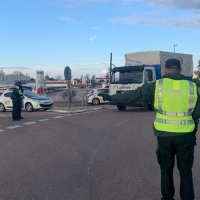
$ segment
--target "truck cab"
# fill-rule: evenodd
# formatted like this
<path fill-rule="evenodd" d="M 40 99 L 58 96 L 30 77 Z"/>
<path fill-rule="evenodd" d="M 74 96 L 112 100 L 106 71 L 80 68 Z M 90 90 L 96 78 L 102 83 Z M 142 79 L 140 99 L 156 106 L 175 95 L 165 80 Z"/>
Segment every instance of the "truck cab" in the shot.
<path fill-rule="evenodd" d="M 155 66 L 139 65 L 127 65 L 125 66 L 112 68 L 111 73 L 110 91 L 110 95 L 111 95 L 119 93 L 123 93 L 130 90 L 134 90 L 143 85 L 149 83 L 154 82 L 156 79 L 156 70 Z M 153 109 L 151 104 L 149 103 L 151 102 L 135 102 L 135 103 L 127 105 L 117 105 L 118 110 L 125 110 L 127 106 L 132 107 L 141 107 L 148 106 L 151 111 Z"/>

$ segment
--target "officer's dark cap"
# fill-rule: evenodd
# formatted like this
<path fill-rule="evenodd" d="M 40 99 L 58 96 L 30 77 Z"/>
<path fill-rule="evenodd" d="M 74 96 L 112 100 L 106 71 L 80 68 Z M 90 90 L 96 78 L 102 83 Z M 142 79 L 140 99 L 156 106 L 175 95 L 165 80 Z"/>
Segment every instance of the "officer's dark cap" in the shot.
<path fill-rule="evenodd" d="M 166 60 L 165 64 L 165 68 L 172 69 L 181 69 L 181 65 L 180 60 L 176 59 L 169 59 L 167 60 Z"/>

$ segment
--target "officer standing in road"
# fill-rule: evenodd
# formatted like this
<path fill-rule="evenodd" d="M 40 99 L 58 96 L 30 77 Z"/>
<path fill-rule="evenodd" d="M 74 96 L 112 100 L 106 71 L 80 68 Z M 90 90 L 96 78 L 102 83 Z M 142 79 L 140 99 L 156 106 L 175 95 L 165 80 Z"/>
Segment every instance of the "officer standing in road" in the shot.
<path fill-rule="evenodd" d="M 16 83 L 17 84 L 14 84 L 13 92 L 11 96 L 13 107 L 12 113 L 12 117 L 13 121 L 17 121 L 21 120 L 20 117 L 20 112 L 19 108 L 20 110 L 21 99 L 20 95 L 18 91 L 19 87 L 20 86 Z"/>
<path fill-rule="evenodd" d="M 22 105 L 23 101 L 22 103 L 23 99 L 23 89 L 21 83 L 22 82 L 18 82 L 19 87 L 18 91 L 20 95 L 21 98 L 21 102 L 19 106 L 19 115 L 20 119 L 21 119 L 25 118 L 21 116 Z"/>
<path fill-rule="evenodd" d="M 177 160 L 177 165 L 180 176 L 180 194 L 181 200 L 194 200 L 194 193 L 192 171 L 194 152 L 194 147 L 196 143 L 196 139 L 195 135 L 197 130 L 198 122 L 198 118 L 200 118 L 200 98 L 199 98 L 196 85 L 192 82 L 187 80 L 185 76 L 181 74 L 181 65 L 179 59 L 168 59 L 165 64 L 165 74 L 162 79 L 156 81 L 156 82 L 147 84 L 133 91 L 117 94 L 111 96 L 107 94 L 99 94 L 104 100 L 111 101 L 115 104 L 129 103 L 135 101 L 154 102 L 154 107 L 156 112 L 156 116 L 154 120 L 154 135 L 157 136 L 157 142 L 158 146 L 156 151 L 157 155 L 157 159 L 161 170 L 161 192 L 162 196 L 161 200 L 174 200 L 174 194 L 175 192 L 173 178 L 173 170 L 175 163 L 175 156 Z"/>

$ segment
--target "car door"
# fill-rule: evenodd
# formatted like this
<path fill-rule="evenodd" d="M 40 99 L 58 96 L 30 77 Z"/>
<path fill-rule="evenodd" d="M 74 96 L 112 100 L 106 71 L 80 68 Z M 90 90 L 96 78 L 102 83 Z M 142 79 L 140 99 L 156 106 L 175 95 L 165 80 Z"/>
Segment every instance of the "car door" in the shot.
<path fill-rule="evenodd" d="M 12 99 L 11 98 L 12 92 L 8 92 L 3 94 L 3 99 L 5 107 L 9 108 L 13 108 Z"/>
<path fill-rule="evenodd" d="M 105 94 L 103 93 L 109 94 L 109 89 L 105 88 L 100 88 L 102 89 L 98 89 L 98 94 Z M 98 96 L 98 97 L 100 101 L 100 103 L 104 103 L 109 101 L 104 101 L 102 97 L 100 96 Z"/>

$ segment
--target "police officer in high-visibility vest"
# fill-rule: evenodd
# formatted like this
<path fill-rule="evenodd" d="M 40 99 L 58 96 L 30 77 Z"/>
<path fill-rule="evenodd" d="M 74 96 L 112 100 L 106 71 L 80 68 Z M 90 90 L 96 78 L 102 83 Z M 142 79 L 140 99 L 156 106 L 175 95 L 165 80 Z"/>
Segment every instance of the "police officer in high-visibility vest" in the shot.
<path fill-rule="evenodd" d="M 19 92 L 18 93 L 19 86 L 16 82 L 14 85 L 13 91 L 11 96 L 13 108 L 12 111 L 12 117 L 13 121 L 17 120 L 16 121 L 22 120 L 20 119 L 20 115 L 19 112 L 20 114 L 19 107 L 20 109 L 19 105 L 21 102 L 21 98 Z"/>
<path fill-rule="evenodd" d="M 180 176 L 180 194 L 181 200 L 192 200 L 196 197 L 194 195 L 192 171 L 194 152 L 194 147 L 196 143 L 196 139 L 195 135 L 197 130 L 198 122 L 198 118 L 200 118 L 200 99 L 198 94 L 196 85 L 192 82 L 187 80 L 185 76 L 181 74 L 181 62 L 177 59 L 167 59 L 165 65 L 165 74 L 162 79 L 152 83 L 146 84 L 135 90 L 113 95 L 111 96 L 107 94 L 98 94 L 105 100 L 110 101 L 114 104 L 127 103 L 135 101 L 154 102 L 154 107 L 156 112 L 156 116 L 154 120 L 154 135 L 157 136 L 157 142 L 158 146 L 156 151 L 157 155 L 157 159 L 161 170 L 161 188 L 162 200 L 174 200 L 174 194 L 175 192 L 173 178 L 173 170 L 175 163 L 175 156 L 177 160 L 177 164 Z"/>
<path fill-rule="evenodd" d="M 20 119 L 21 119 L 25 118 L 21 116 L 22 105 L 23 97 L 23 89 L 21 83 L 22 82 L 18 82 L 19 87 L 18 90 L 19 93 L 21 97 L 21 103 L 19 105 L 19 115 Z"/>

